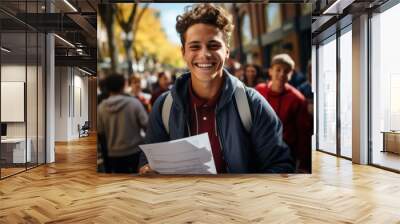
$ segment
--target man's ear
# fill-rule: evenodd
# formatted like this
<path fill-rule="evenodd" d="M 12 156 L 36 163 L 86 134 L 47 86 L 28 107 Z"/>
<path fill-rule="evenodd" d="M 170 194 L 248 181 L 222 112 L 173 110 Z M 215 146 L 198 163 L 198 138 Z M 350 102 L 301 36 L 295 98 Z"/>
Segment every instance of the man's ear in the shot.
<path fill-rule="evenodd" d="M 184 46 L 181 46 L 181 51 L 183 57 L 185 52 Z"/>

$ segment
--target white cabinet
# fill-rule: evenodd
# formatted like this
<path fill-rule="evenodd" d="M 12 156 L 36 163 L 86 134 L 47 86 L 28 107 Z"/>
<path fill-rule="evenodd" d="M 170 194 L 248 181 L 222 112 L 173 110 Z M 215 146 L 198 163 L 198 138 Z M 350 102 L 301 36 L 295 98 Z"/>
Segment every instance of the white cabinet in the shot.
<path fill-rule="evenodd" d="M 12 163 L 20 163 L 31 162 L 31 156 L 32 158 L 31 150 L 32 142 L 30 138 L 26 139 L 26 143 L 24 138 L 9 138 L 5 139 L 2 139 L 1 142 L 2 151 L 12 151 Z M 25 149 L 25 144 L 27 143 L 26 152 Z M 24 160 L 27 159 L 27 161 Z"/>

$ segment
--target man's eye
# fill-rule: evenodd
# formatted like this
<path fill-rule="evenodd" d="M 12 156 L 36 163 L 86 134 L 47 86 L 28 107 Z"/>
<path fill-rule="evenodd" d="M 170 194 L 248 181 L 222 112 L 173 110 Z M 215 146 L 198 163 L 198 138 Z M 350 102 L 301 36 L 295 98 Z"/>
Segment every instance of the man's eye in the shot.
<path fill-rule="evenodd" d="M 200 48 L 198 45 L 192 45 L 188 47 L 190 48 L 188 49 L 195 50 L 196 50 Z"/>
<path fill-rule="evenodd" d="M 215 50 L 220 48 L 222 46 L 218 44 L 213 44 L 208 46 L 210 47 L 208 48 Z"/>

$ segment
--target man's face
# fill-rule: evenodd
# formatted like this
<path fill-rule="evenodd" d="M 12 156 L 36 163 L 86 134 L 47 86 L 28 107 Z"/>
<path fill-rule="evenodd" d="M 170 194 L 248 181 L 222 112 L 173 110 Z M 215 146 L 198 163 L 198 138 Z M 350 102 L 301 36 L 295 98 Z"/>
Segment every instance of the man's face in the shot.
<path fill-rule="evenodd" d="M 248 79 L 254 79 L 256 76 L 257 72 L 256 68 L 252 66 L 250 66 L 246 67 L 246 69 L 245 74 Z"/>
<path fill-rule="evenodd" d="M 169 86 L 171 82 L 171 79 L 169 74 L 164 74 L 166 75 L 161 76 L 159 80 L 159 86 L 163 89 L 165 90 L 168 89 Z"/>
<path fill-rule="evenodd" d="M 192 79 L 204 82 L 208 82 L 213 80 L 217 77 L 222 76 L 222 71 L 225 60 L 229 57 L 229 50 L 224 41 L 223 34 L 217 27 L 210 25 L 199 23 L 201 24 L 195 24 L 188 28 L 185 34 L 185 44 L 182 49 L 183 56 L 192 75 Z"/>
<path fill-rule="evenodd" d="M 139 93 L 141 90 L 141 84 L 139 79 L 136 79 L 132 81 L 131 84 L 132 91 L 135 93 Z"/>
<path fill-rule="evenodd" d="M 284 64 L 281 64 L 277 63 L 279 64 L 275 64 L 270 68 L 268 69 L 270 77 L 272 82 L 278 82 L 282 84 L 287 83 L 290 78 L 292 74 L 292 70 L 291 69 L 288 65 Z"/>

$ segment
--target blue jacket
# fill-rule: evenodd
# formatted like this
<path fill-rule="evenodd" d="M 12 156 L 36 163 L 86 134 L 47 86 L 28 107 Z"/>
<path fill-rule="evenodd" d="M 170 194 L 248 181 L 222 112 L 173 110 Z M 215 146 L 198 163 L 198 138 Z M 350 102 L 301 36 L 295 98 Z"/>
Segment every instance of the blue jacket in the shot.
<path fill-rule="evenodd" d="M 246 87 L 246 93 L 249 101 L 252 118 L 252 128 L 250 133 L 247 133 L 241 122 L 234 97 L 234 93 L 236 86 L 236 78 L 224 71 L 225 80 L 222 87 L 223 89 L 216 107 L 216 119 L 217 129 L 228 173 L 289 173 L 294 172 L 294 166 L 289 149 L 282 139 L 282 127 L 281 123 L 273 110 L 266 100 L 256 90 Z M 179 77 L 171 90 L 171 94 L 173 98 L 173 103 L 171 109 L 169 123 L 170 135 L 168 135 L 164 127 L 161 114 L 163 103 L 166 97 L 167 92 L 160 96 L 156 101 L 151 112 L 145 140 L 146 144 L 161 142 L 183 138 L 190 136 L 190 126 L 189 101 L 188 85 L 190 85 L 190 73 L 186 73 Z M 146 164 L 147 162 L 143 152 L 142 153 L 140 165 Z"/>

